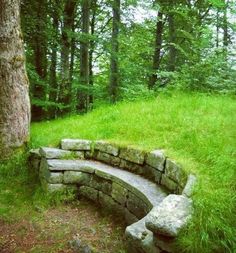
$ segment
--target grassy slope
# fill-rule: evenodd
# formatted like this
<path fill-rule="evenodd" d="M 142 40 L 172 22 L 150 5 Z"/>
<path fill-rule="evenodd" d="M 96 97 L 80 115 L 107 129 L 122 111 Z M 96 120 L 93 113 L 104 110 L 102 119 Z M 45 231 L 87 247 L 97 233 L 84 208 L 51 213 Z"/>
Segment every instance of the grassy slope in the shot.
<path fill-rule="evenodd" d="M 32 147 L 45 146 L 55 146 L 59 144 L 61 138 L 74 138 L 105 139 L 124 144 L 129 144 L 149 150 L 159 148 L 165 149 L 167 154 L 181 163 L 185 169 L 193 172 L 198 175 L 199 183 L 194 196 L 195 214 L 192 222 L 179 240 L 181 248 L 180 252 L 233 252 L 236 247 L 235 236 L 236 232 L 235 205 L 235 176 L 236 120 L 235 114 L 236 108 L 236 102 L 231 97 L 211 96 L 197 94 L 178 94 L 174 96 L 161 96 L 154 100 L 131 103 L 124 102 L 113 106 L 102 107 L 84 116 L 75 116 L 48 122 L 32 124 L 32 136 L 31 143 Z M 7 189 L 0 192 L 0 215 L 8 218 L 13 216 L 32 215 L 32 210 L 24 210 L 28 206 L 43 202 L 44 197 L 37 188 L 37 182 L 33 177 L 29 178 L 23 167 L 25 167 L 22 161 L 15 160 L 12 164 L 1 165 L 0 184 L 1 189 Z M 37 194 L 32 196 L 36 189 Z"/>
<path fill-rule="evenodd" d="M 236 247 L 235 236 L 236 232 L 235 205 L 235 178 L 236 118 L 236 102 L 232 98 L 220 96 L 211 96 L 199 94 L 179 94 L 171 96 L 162 95 L 156 99 L 144 102 L 120 103 L 114 106 L 102 107 L 84 116 L 76 116 L 32 125 L 32 147 L 58 145 L 61 138 L 72 138 L 105 139 L 120 143 L 134 145 L 149 150 L 160 148 L 165 150 L 168 155 L 182 164 L 186 170 L 193 172 L 198 176 L 199 182 L 194 198 L 195 214 L 192 222 L 179 241 L 183 251 L 192 252 L 233 252 Z"/>

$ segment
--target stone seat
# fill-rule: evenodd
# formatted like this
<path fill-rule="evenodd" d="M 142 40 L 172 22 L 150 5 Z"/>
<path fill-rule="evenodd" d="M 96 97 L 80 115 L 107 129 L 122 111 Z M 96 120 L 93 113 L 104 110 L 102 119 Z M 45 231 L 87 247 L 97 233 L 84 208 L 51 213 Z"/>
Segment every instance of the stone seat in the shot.
<path fill-rule="evenodd" d="M 47 161 L 49 171 L 56 173 L 64 172 L 64 175 L 66 171 L 75 171 L 84 173 L 93 174 L 103 179 L 112 181 L 125 188 L 131 192 L 136 195 L 142 200 L 148 204 L 151 208 L 161 203 L 162 200 L 167 196 L 167 192 L 163 187 L 152 182 L 140 176 L 124 170 L 120 169 L 117 167 L 113 167 L 102 163 L 97 161 L 75 160 L 58 160 L 52 159 Z M 71 174 L 73 178 L 73 173 L 71 173 Z"/>
<path fill-rule="evenodd" d="M 126 148 L 120 149 L 113 145 L 103 142 L 96 142 L 94 152 L 92 149 L 92 142 L 87 140 L 62 140 L 62 149 L 50 148 L 43 148 L 31 151 L 30 162 L 32 167 L 39 171 L 39 176 L 43 187 L 46 191 L 53 192 L 60 190 L 71 189 L 77 193 L 79 197 L 85 197 L 122 216 L 126 221 L 128 225 L 125 231 L 130 253 L 146 253 L 175 252 L 174 246 L 174 242 L 181 228 L 184 227 L 191 216 L 192 210 L 192 203 L 189 197 L 192 193 L 192 189 L 196 180 L 194 176 L 189 176 L 185 186 L 186 176 L 180 167 L 164 156 L 162 152 L 158 151 L 154 151 L 146 154 L 140 150 L 128 149 Z M 172 194 L 181 191 L 182 195 Z"/>

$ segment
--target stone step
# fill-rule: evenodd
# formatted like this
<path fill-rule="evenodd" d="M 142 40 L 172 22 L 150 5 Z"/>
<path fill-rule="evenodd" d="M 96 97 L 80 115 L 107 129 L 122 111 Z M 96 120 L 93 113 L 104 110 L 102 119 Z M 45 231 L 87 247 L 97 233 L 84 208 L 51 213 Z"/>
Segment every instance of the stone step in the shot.
<path fill-rule="evenodd" d="M 168 194 L 163 188 L 163 187 L 152 182 L 138 175 L 132 173 L 128 171 L 123 170 L 117 167 L 113 167 L 100 162 L 88 160 L 89 161 L 83 160 L 60 160 L 55 159 L 51 160 L 47 160 L 48 168 L 51 172 L 66 171 L 79 171 L 89 173 L 93 173 L 102 178 L 110 180 L 124 186 L 136 195 L 145 201 L 148 201 L 152 207 L 159 205 L 162 201 Z"/>

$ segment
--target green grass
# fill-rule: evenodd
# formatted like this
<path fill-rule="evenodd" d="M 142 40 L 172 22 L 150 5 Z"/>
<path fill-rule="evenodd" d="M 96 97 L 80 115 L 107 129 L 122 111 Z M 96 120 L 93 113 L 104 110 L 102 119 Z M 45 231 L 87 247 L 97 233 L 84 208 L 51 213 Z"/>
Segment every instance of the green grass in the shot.
<path fill-rule="evenodd" d="M 31 148 L 42 146 L 57 146 L 62 138 L 82 138 L 94 140 L 101 139 L 112 141 L 120 144 L 131 145 L 147 150 L 163 148 L 167 155 L 182 164 L 185 169 L 197 175 L 198 181 L 194 196 L 195 214 L 187 229 L 182 233 L 178 241 L 180 252 L 194 252 L 198 253 L 219 252 L 236 252 L 236 199 L 235 195 L 236 185 L 236 102 L 233 97 L 201 94 L 179 94 L 160 95 L 158 98 L 145 101 L 129 102 L 122 102 L 112 106 L 103 106 L 84 116 L 73 116 L 52 121 L 32 124 L 31 133 Z"/>

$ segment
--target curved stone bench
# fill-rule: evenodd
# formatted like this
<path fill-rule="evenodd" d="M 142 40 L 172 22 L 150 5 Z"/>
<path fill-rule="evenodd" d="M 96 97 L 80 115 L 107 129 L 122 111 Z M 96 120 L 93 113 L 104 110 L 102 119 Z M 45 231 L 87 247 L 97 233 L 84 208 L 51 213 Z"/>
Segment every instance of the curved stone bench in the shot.
<path fill-rule="evenodd" d="M 129 225 L 126 229 L 125 233 L 130 249 L 130 253 L 142 253 L 175 252 L 173 244 L 181 228 L 185 226 L 191 216 L 192 210 L 192 203 L 189 197 L 192 192 L 192 187 L 195 181 L 195 177 L 191 175 L 187 179 L 186 175 L 180 167 L 170 160 L 166 158 L 162 151 L 155 151 L 148 153 L 132 148 L 122 147 L 102 141 L 93 142 L 86 140 L 62 140 L 61 145 L 62 149 L 48 148 L 42 148 L 32 151 L 30 159 L 32 167 L 39 170 L 39 174 L 41 182 L 45 190 L 52 192 L 69 188 L 77 190 L 79 196 L 85 197 L 123 216 Z M 182 195 L 170 194 L 182 191 Z"/>

